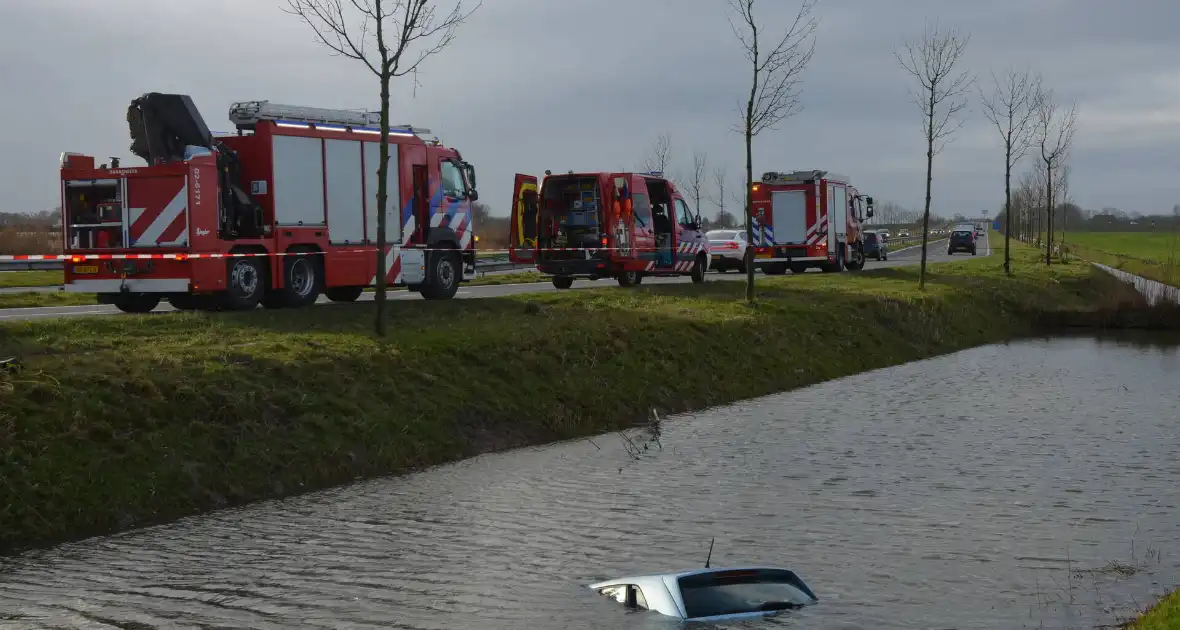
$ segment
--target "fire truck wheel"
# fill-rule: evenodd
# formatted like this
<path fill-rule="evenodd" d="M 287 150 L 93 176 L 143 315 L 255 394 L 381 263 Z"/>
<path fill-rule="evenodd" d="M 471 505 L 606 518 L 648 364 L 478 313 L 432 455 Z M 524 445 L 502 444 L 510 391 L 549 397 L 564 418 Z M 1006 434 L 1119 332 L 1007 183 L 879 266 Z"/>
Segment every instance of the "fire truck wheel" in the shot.
<path fill-rule="evenodd" d="M 442 300 L 451 299 L 457 292 L 461 273 L 458 254 L 453 251 L 431 252 L 430 259 L 429 276 L 426 283 L 421 287 L 420 293 L 426 300 Z"/>
<path fill-rule="evenodd" d="M 162 296 L 149 294 L 120 294 L 114 298 L 113 303 L 119 310 L 128 313 L 148 313 L 155 309 L 159 304 Z"/>
<path fill-rule="evenodd" d="M 354 302 L 360 297 L 363 292 L 364 287 L 335 287 L 325 289 L 324 293 L 328 299 L 334 302 Z"/>
<path fill-rule="evenodd" d="M 858 271 L 864 268 L 866 260 L 862 250 L 856 248 L 853 252 L 853 258 L 847 265 L 848 270 Z"/>
<path fill-rule="evenodd" d="M 318 298 L 322 287 L 321 268 L 316 257 L 300 255 L 285 257 L 284 266 L 284 274 L 282 287 L 275 292 L 265 296 L 262 303 L 268 308 L 291 307 L 298 307 L 313 304 Z"/>
<path fill-rule="evenodd" d="M 693 268 L 691 276 L 693 283 L 704 283 L 706 278 L 706 274 L 709 266 L 707 258 L 703 255 L 699 255 L 696 260 Z"/>
<path fill-rule="evenodd" d="M 227 288 L 224 298 L 225 307 L 229 310 L 247 310 L 255 308 L 263 297 L 266 287 L 265 274 L 259 261 L 251 258 L 231 259 L 228 265 L 227 280 Z"/>
<path fill-rule="evenodd" d="M 625 271 L 620 274 L 617 277 L 618 284 L 622 287 L 630 287 L 638 285 L 641 281 L 641 278 L 638 272 L 634 271 Z"/>
<path fill-rule="evenodd" d="M 807 264 L 799 263 L 792 263 L 789 267 L 792 273 L 797 274 L 806 273 L 808 268 Z"/>
<path fill-rule="evenodd" d="M 567 289 L 571 288 L 575 278 L 568 276 L 554 276 L 552 279 L 553 286 L 558 289 Z"/>
<path fill-rule="evenodd" d="M 764 268 L 764 272 L 768 275 L 784 275 L 789 268 L 787 263 L 774 263 L 769 265 Z"/>

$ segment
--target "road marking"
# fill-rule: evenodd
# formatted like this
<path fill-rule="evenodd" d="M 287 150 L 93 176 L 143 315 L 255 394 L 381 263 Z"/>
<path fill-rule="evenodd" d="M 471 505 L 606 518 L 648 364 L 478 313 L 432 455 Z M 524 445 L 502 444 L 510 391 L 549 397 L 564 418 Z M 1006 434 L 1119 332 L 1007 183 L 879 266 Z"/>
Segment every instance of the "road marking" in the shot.
<path fill-rule="evenodd" d="M 920 245 L 915 245 L 896 250 L 891 250 L 886 253 L 890 254 L 898 253 L 909 250 L 922 247 L 922 245 L 918 244 Z M 942 238 L 932 241 L 928 241 L 927 246 L 928 247 L 942 241 L 948 239 Z"/>

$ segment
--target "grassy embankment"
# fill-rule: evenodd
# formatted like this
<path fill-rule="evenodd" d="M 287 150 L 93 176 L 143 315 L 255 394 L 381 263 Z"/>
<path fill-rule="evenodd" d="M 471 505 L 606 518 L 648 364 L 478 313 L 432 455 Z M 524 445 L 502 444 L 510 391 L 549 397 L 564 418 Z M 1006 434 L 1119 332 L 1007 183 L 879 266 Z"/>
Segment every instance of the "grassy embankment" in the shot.
<path fill-rule="evenodd" d="M 1137 619 L 1123 627 L 1129 630 L 1180 630 L 1180 589 L 1166 596 L 1158 603 Z"/>
<path fill-rule="evenodd" d="M 34 308 L 64 306 L 93 305 L 97 303 L 94 294 L 67 293 L 63 291 L 22 292 L 0 293 L 0 309 L 13 308 Z M 0 287 L 32 287 L 60 285 L 63 281 L 61 271 L 18 271 L 0 273 Z M 549 281 L 548 277 L 532 271 L 487 275 L 465 282 L 463 286 L 484 286 Z M 57 274 L 51 277 L 42 275 L 24 278 L 20 274 Z M 405 287 L 391 290 L 404 291 Z M 373 292 L 370 287 L 366 292 Z"/>
<path fill-rule="evenodd" d="M 668 414 L 748 398 L 1026 334 L 1047 311 L 1083 312 L 1137 300 L 1133 290 L 1085 264 L 1038 267 L 1029 251 L 1016 251 L 1015 278 L 1003 278 L 997 256 L 931 266 L 925 294 L 916 291 L 916 268 L 896 268 L 856 274 L 760 277 L 756 309 L 743 304 L 741 282 L 719 282 L 535 294 L 495 299 L 405 303 L 391 313 L 389 338 L 377 340 L 370 335 L 372 304 L 358 303 L 294 310 L 53 319 L 0 324 L 0 355 L 17 357 L 23 369 L 0 375 L 0 551 L 159 522 L 208 509 L 405 471 L 494 449 L 592 434 L 632 425 L 655 408 Z M 757 365 L 748 378 L 700 378 L 712 363 Z"/>
<path fill-rule="evenodd" d="M 1066 252 L 1089 261 L 1101 263 L 1140 276 L 1174 286 L 1180 286 L 1180 235 L 1164 232 L 1102 233 L 1098 232 L 1077 232 L 1065 234 Z"/>

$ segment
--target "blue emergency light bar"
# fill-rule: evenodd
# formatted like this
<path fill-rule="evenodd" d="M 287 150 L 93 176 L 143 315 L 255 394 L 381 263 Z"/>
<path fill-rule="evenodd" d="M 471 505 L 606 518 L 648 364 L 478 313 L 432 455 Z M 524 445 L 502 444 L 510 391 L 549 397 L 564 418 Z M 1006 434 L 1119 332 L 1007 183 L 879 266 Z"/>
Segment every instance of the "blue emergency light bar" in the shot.
<path fill-rule="evenodd" d="M 303 128 L 308 129 L 312 128 L 324 130 L 346 132 L 350 130 L 355 132 L 380 134 L 380 128 L 355 126 L 351 127 L 346 127 L 338 125 L 318 124 L 304 122 L 300 121 L 280 120 L 275 120 L 275 124 L 280 126 L 292 128 Z M 416 136 L 415 130 L 411 127 L 397 127 L 391 126 L 389 132 L 392 135 Z M 418 130 L 427 133 L 430 130 Z"/>

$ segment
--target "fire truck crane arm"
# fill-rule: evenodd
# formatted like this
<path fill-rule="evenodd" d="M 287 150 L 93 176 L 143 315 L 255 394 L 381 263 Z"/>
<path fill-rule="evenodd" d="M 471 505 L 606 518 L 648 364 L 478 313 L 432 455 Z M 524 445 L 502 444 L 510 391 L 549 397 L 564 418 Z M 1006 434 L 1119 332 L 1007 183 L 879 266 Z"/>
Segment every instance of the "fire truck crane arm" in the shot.
<path fill-rule="evenodd" d="M 183 159 L 186 146 L 198 146 L 213 149 L 212 135 L 190 96 L 152 92 L 133 100 L 128 109 L 127 116 L 132 142 L 130 150 L 151 165 Z"/>

